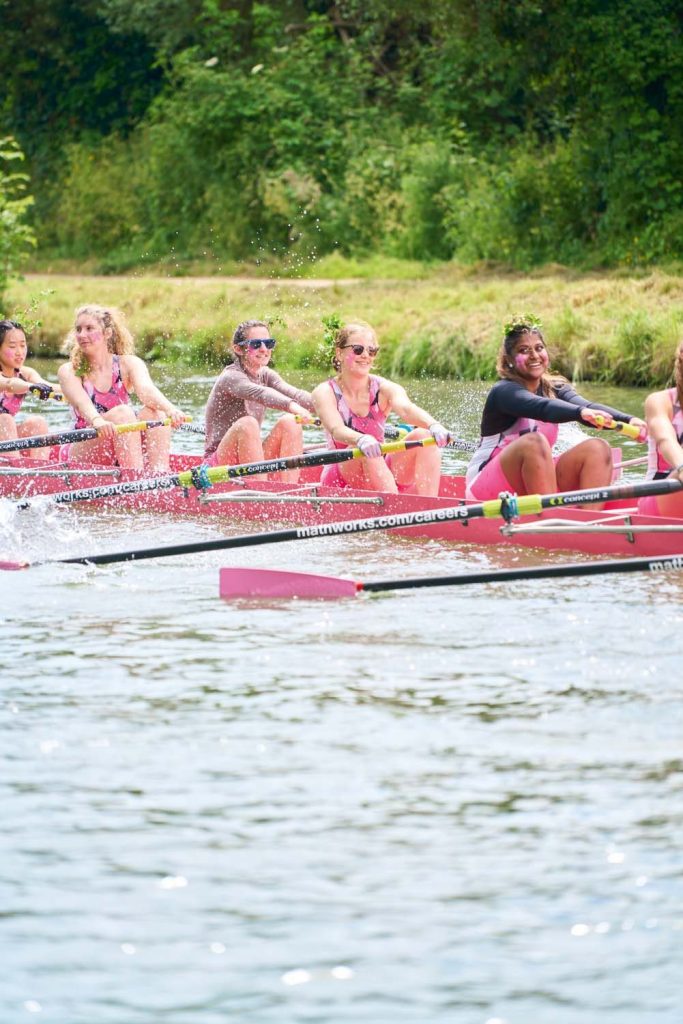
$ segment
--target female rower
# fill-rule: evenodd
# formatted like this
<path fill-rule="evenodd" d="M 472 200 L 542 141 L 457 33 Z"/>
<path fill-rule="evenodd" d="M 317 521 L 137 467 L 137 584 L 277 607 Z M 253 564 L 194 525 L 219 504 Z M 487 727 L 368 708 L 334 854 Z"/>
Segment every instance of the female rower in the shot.
<path fill-rule="evenodd" d="M 74 409 L 76 430 L 95 427 L 98 438 L 72 443 L 62 456 L 88 463 L 114 463 L 126 468 L 143 469 L 151 473 L 167 472 L 169 467 L 170 427 L 149 428 L 141 440 L 141 432 L 117 433 L 116 426 L 143 420 L 171 419 L 171 427 L 178 427 L 187 417 L 167 399 L 153 383 L 145 363 L 135 355 L 133 338 L 119 309 L 86 304 L 77 310 L 74 325 L 65 342 L 71 359 L 60 367 L 58 374 L 64 395 Z M 137 416 L 130 403 L 130 394 L 134 392 L 143 405 Z"/>
<path fill-rule="evenodd" d="M 205 415 L 206 429 L 205 460 L 208 465 L 235 465 L 302 454 L 303 449 L 302 427 L 295 417 L 310 419 L 313 405 L 310 393 L 296 388 L 285 381 L 269 365 L 276 342 L 267 323 L 257 320 L 247 320 L 237 326 L 232 339 L 232 362 L 225 367 L 216 381 L 209 397 Z M 284 412 L 266 439 L 261 441 L 261 428 L 266 408 L 273 408 Z M 274 475 L 275 479 L 290 483 L 298 481 L 299 470 L 289 470 Z"/>
<path fill-rule="evenodd" d="M 41 415 L 29 415 L 18 423 L 15 418 L 26 396 L 30 392 L 43 400 L 55 393 L 55 387 L 43 379 L 37 371 L 25 365 L 27 350 L 26 334 L 21 324 L 13 320 L 0 320 L 0 441 L 46 434 L 48 430 L 47 420 Z M 31 449 L 21 453 L 33 459 L 46 460 L 50 458 L 50 447 Z"/>
<path fill-rule="evenodd" d="M 408 434 L 405 440 L 433 438 L 439 448 L 448 444 L 448 432 L 435 418 L 412 402 L 403 387 L 370 372 L 380 348 L 374 328 L 358 320 L 340 328 L 335 335 L 333 365 L 338 374 L 316 387 L 313 394 L 316 409 L 328 436 L 328 443 L 337 448 L 358 447 L 366 458 L 330 465 L 324 469 L 320 482 L 333 486 L 346 486 L 396 493 L 400 490 L 430 496 L 438 495 L 440 476 L 440 453 L 435 446 L 419 447 L 382 457 L 380 445 L 384 438 L 384 426 L 389 413 L 394 412 L 403 420 L 418 428 Z"/>
<path fill-rule="evenodd" d="M 649 462 L 647 479 L 655 480 L 669 478 L 683 482 L 683 340 L 678 346 L 674 366 L 674 387 L 650 394 L 645 401 L 645 411 L 649 435 Z M 639 500 L 639 511 L 644 514 L 683 517 L 683 490 L 667 495 L 646 497 Z"/>
<path fill-rule="evenodd" d="M 548 493 L 607 486 L 612 480 L 612 460 L 610 446 L 600 438 L 586 439 L 556 458 L 551 454 L 560 423 L 576 421 L 595 427 L 611 427 L 616 421 L 635 424 L 640 428 L 643 442 L 646 435 L 644 421 L 601 404 L 591 402 L 579 395 L 565 379 L 549 372 L 549 357 L 538 319 L 532 316 L 515 318 L 505 326 L 505 337 L 498 355 L 497 370 L 500 379 L 491 389 L 485 403 L 481 424 L 481 439 L 466 471 L 467 497 L 479 501 L 497 497 L 501 492 L 510 491 L 520 494 Z"/>

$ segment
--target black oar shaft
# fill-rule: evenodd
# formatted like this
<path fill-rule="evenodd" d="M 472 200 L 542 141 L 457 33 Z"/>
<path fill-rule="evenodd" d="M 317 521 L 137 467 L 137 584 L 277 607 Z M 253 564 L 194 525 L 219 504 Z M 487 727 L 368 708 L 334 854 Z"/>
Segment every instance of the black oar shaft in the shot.
<path fill-rule="evenodd" d="M 57 433 L 44 435 L 33 435 L 0 442 L 0 453 L 24 450 L 35 448 L 52 446 L 95 439 L 101 436 L 96 428 L 74 429 Z M 165 421 L 133 421 L 129 423 L 117 425 L 117 433 L 133 432 L 165 425 Z"/>
<path fill-rule="evenodd" d="M 358 589 L 368 592 L 378 592 L 394 590 L 506 582 L 533 579 L 588 576 L 617 573 L 630 573 L 642 571 L 649 571 L 657 573 L 683 570 L 683 554 L 654 558 L 638 558 L 585 563 L 576 563 L 535 567 L 453 575 L 378 581 L 358 584 Z"/>

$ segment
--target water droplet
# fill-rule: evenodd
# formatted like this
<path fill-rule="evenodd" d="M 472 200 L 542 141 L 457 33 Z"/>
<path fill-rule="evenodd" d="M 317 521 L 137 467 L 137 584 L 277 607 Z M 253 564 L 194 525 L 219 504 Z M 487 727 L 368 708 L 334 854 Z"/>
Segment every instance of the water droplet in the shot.
<path fill-rule="evenodd" d="M 304 984 L 311 980 L 311 973 L 303 969 L 296 969 L 287 972 L 280 977 L 284 985 L 293 986 Z"/>
<path fill-rule="evenodd" d="M 159 887 L 165 890 L 173 890 L 187 887 L 189 883 L 187 879 L 183 876 L 165 876 L 159 883 Z"/>

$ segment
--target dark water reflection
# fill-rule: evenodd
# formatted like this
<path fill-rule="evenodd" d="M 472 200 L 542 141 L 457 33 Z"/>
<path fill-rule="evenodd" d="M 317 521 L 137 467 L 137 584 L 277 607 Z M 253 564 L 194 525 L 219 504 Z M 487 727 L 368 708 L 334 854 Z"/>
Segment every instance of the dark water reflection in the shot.
<path fill-rule="evenodd" d="M 225 553 L 91 570 L 51 565 L 6 575 L 0 644 L 3 806 L 0 1022 L 38 1020 L 63 1024 L 217 1024 L 224 1021 L 392 1024 L 396 1022 L 677 1024 L 681 1019 L 683 716 L 680 640 L 683 629 L 683 584 L 640 576 L 406 592 L 342 602 L 229 605 L 217 600 L 219 565 L 259 565 L 379 578 L 542 562 L 553 555 L 488 551 L 369 535 Z M 38 560 L 57 542 L 64 552 L 153 544 L 212 535 L 210 525 L 63 509 L 18 522 L 4 509 L 2 546 Z M 451 390 L 432 397 L 446 409 Z"/>

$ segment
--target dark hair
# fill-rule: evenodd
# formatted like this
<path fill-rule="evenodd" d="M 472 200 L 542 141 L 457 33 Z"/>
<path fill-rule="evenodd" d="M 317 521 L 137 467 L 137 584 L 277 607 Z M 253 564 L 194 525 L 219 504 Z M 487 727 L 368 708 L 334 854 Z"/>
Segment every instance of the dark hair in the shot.
<path fill-rule="evenodd" d="M 520 378 L 514 364 L 511 360 L 515 347 L 525 334 L 536 334 L 546 348 L 546 343 L 540 327 L 532 324 L 520 323 L 514 325 L 505 335 L 496 362 L 496 370 L 500 378 L 519 382 Z M 543 397 L 553 397 L 557 386 L 565 381 L 565 377 L 546 370 L 540 381 Z"/>
<path fill-rule="evenodd" d="M 3 342 L 6 334 L 15 329 L 21 330 L 26 336 L 26 332 L 22 324 L 17 321 L 9 319 L 0 319 L 0 346 Z"/>

